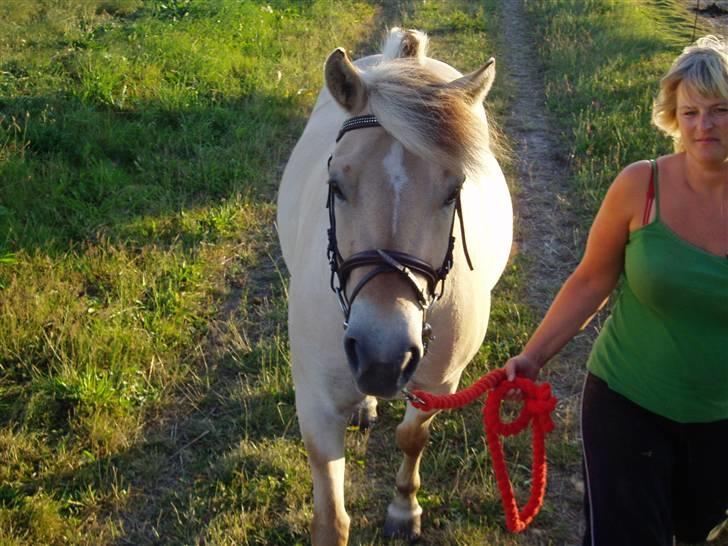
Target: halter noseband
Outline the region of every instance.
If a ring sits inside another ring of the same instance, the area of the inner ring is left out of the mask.
[[[441,266],[437,269],[425,261],[409,254],[393,250],[379,249],[367,250],[356,253],[345,259],[339,252],[336,234],[336,220],[334,208],[336,196],[332,185],[329,185],[326,207],[329,213],[328,243],[327,254],[331,270],[330,286],[336,294],[345,317],[344,328],[348,327],[349,317],[354,300],[365,285],[380,273],[395,272],[408,282],[415,293],[418,304],[423,313],[423,329],[422,334],[424,353],[432,336],[431,326],[427,322],[427,312],[433,302],[442,297],[444,290],[444,281],[453,265],[453,251],[456,238],[452,234],[456,214],[459,219],[463,248],[468,265],[473,270],[472,263],[465,242],[465,230],[459,189],[456,195],[454,209],[449,234],[448,246]],[[336,139],[337,144],[346,132],[357,129],[382,126],[374,115],[364,115],[351,118],[344,122]],[[374,267],[362,277],[347,297],[346,285],[352,271],[358,267]],[[426,289],[421,288],[414,273],[426,278]],[[328,160],[329,167],[332,156]]]

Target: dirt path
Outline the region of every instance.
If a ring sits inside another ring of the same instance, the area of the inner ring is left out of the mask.
[[[545,98],[542,76],[535,62],[535,49],[530,42],[529,30],[520,1],[503,2],[502,33],[509,46],[501,49],[500,54],[509,79],[509,88],[513,88],[512,113],[504,126],[513,146],[519,193],[516,200],[517,227],[516,240],[518,251],[529,261],[530,281],[527,297],[540,315],[544,313],[557,288],[578,260],[573,235],[577,219],[571,213],[570,190],[566,174],[568,167],[558,156],[565,152],[545,108]]]
[[[682,3],[692,14],[697,15],[697,20],[698,28],[694,33],[696,38],[708,32],[721,35],[725,37],[728,36],[728,0],[683,0]]]
[[[518,254],[525,266],[528,285],[525,296],[540,320],[560,286],[577,263],[583,244],[583,233],[579,232],[577,219],[573,212],[565,156],[567,151],[546,111],[543,79],[536,58],[536,51],[521,0],[506,0],[501,5],[500,69],[506,71],[508,87],[513,90],[511,114],[505,122],[504,130],[512,143],[515,172],[516,245]],[[578,406],[585,361],[590,345],[591,335],[587,333],[574,340],[548,367],[543,379],[550,381],[560,402],[558,410],[558,430],[571,445],[579,446]],[[561,530],[568,534],[569,545],[579,543],[581,530],[581,498],[583,490],[578,462],[551,464],[548,497],[554,511],[562,521]],[[543,537],[534,536],[534,544],[540,544]]]

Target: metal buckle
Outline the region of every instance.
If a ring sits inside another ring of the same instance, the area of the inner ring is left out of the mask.
[[[348,302],[346,300],[343,290],[340,286],[336,286],[335,290],[337,297],[341,310],[346,318],[345,324],[348,326],[349,310]]]
[[[426,401],[415,395],[405,387],[405,388],[400,389],[404,397],[408,402],[412,403],[412,402],[423,405],[427,403],[425,402]]]

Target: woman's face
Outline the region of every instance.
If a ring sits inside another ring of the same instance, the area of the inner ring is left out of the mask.
[[[677,87],[677,106],[676,115],[682,143],[687,153],[696,160],[706,165],[717,166],[728,162],[728,100],[721,97],[704,97],[694,90],[690,85],[683,82]]]

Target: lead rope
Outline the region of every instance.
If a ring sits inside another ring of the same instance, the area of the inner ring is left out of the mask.
[[[462,391],[447,395],[437,395],[421,391],[415,391],[405,394],[412,405],[423,412],[439,409],[454,409],[468,404],[490,390],[483,406],[483,424],[505,515],[508,530],[515,533],[521,532],[531,523],[542,507],[545,494],[547,475],[547,468],[545,448],[545,434],[551,432],[554,426],[551,416],[557,402],[548,383],[536,384],[529,379],[517,377],[514,381],[508,381],[506,371],[502,368],[493,371],[480,378],[477,382]],[[531,424],[533,452],[530,499],[521,511],[518,507],[506,466],[502,443],[499,436],[511,436],[517,434]],[[520,389],[524,395],[524,403],[520,414],[512,422],[503,422],[500,417],[501,402],[510,389]]]

